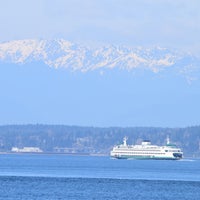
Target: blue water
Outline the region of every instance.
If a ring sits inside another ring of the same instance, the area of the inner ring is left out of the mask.
[[[51,155],[29,155],[25,154],[17,155],[8,155],[4,154],[0,156],[0,199],[10,199],[48,200],[67,199],[72,200],[85,199],[106,199],[113,200],[120,199],[166,200],[170,199],[191,200],[200,199],[200,160],[186,159],[179,161],[139,160],[118,160],[107,157],[83,156]]]

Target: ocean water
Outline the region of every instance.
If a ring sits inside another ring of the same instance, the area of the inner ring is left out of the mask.
[[[87,156],[50,155],[12,154],[2,154],[0,157],[0,199],[5,200],[19,200],[23,199],[30,200],[60,200],[64,199],[75,200],[88,200],[92,199],[117,200],[167,200],[175,199],[180,200],[200,200],[200,160],[196,159],[184,159],[179,161],[151,160],[122,160],[112,159],[109,157]]]

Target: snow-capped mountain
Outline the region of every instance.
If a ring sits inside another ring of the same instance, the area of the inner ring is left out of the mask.
[[[200,63],[200,58],[198,58],[189,53],[181,52],[158,47],[150,48],[134,47],[134,48],[109,45],[98,48],[94,48],[72,43],[61,38],[60,40],[21,40],[6,42],[0,44],[0,61],[19,64],[24,64],[37,61],[42,62],[49,66],[57,68],[62,67],[72,70],[79,70],[83,72],[100,69],[101,70],[114,68],[125,69],[123,70],[145,69],[155,72],[159,72],[168,69],[172,69],[179,73],[183,74],[188,77],[195,74],[200,70],[199,61]]]
[[[0,43],[0,73],[1,109],[2,123],[6,124],[11,123],[47,123],[76,124],[87,126],[159,126],[182,126],[195,124],[199,124],[200,115],[199,108],[199,104],[200,96],[199,92],[200,84],[200,58],[196,57],[192,54],[166,48],[156,47],[152,48],[119,46],[108,45],[95,48],[73,43],[65,40],[20,40]]]

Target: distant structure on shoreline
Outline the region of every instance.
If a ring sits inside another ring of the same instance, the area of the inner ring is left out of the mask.
[[[43,151],[38,147],[26,147],[20,148],[16,147],[12,147],[11,152],[18,153],[42,153]]]

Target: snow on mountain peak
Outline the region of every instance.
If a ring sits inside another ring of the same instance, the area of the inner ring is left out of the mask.
[[[43,50],[44,42],[45,41],[33,40],[16,40],[18,41],[13,41],[5,43],[1,43],[0,46],[0,59],[3,60],[9,60],[12,62],[17,63],[21,63],[25,62],[32,54],[35,57],[37,57],[37,55],[43,55],[44,59],[46,57],[42,50]]]
[[[20,64],[29,63],[35,61],[40,61],[52,67],[58,68],[61,67],[67,68],[71,70],[79,70],[83,72],[91,70],[103,69],[118,68],[126,70],[133,70],[137,68],[147,69],[152,71],[156,73],[162,70],[166,69],[170,67],[179,68],[179,73],[183,73],[200,70],[197,63],[199,63],[199,59],[191,55],[176,51],[171,51],[165,48],[158,47],[152,48],[148,48],[137,47],[139,48],[122,47],[110,45],[94,49],[76,44],[70,42],[62,39],[54,40],[26,40],[19,40],[1,43],[0,44],[0,60],[13,63],[22,63]]]

